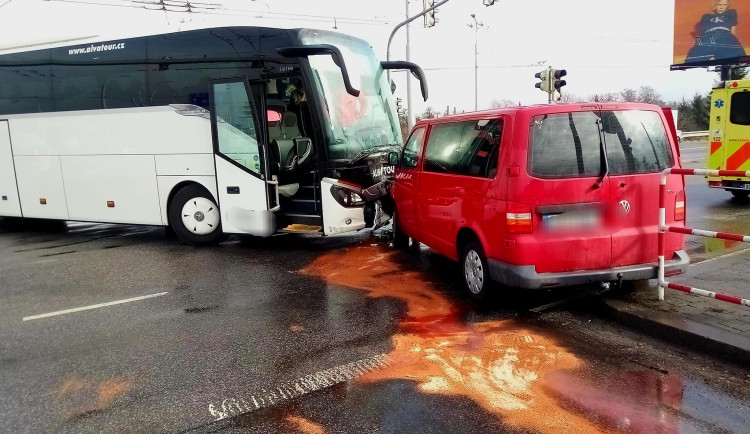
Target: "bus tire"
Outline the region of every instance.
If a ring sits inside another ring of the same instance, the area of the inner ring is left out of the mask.
[[[176,235],[184,242],[196,246],[216,244],[223,236],[220,218],[220,213],[213,197],[206,189],[198,185],[193,184],[184,187],[175,194],[169,206],[168,213],[170,225]]]
[[[395,248],[401,249],[405,248],[409,246],[409,237],[401,229],[399,221],[398,222],[399,217],[396,209],[394,209],[392,220],[393,230],[393,244]]]
[[[475,240],[469,240],[464,248],[461,258],[461,269],[463,277],[464,286],[468,292],[469,296],[475,301],[480,302],[486,299],[492,285],[491,279],[487,262],[482,246]]]

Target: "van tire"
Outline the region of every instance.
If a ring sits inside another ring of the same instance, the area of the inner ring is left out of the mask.
[[[210,245],[215,244],[222,239],[223,235],[220,218],[220,213],[213,197],[206,189],[201,186],[193,184],[184,187],[175,194],[170,203],[168,211],[170,226],[178,237],[186,243],[196,246]]]
[[[492,284],[486,257],[481,244],[474,240],[470,240],[465,246],[461,258],[461,272],[463,276],[464,286],[473,300],[480,302],[485,300]]]
[[[409,237],[401,229],[399,222],[399,217],[397,212],[398,211],[394,209],[392,220],[393,234],[393,244],[395,248],[402,249],[409,247]]]

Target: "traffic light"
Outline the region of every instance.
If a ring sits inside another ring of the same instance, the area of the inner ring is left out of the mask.
[[[559,80],[563,77],[567,75],[567,71],[563,69],[559,70],[550,69],[550,81],[554,90],[559,91],[562,87],[566,85],[566,80]]]
[[[550,86],[549,74],[549,70],[544,70],[535,74],[535,78],[539,79],[542,81],[535,84],[535,87],[545,92],[550,92],[551,87]]]
[[[435,16],[436,8],[424,14],[424,27],[429,28],[435,26],[437,20]],[[435,3],[435,0],[423,0],[424,11],[433,7]]]
[[[563,69],[557,70],[549,66],[548,68],[535,74],[535,78],[542,80],[535,84],[535,87],[549,94],[548,100],[550,103],[555,100],[559,100],[559,95],[556,95],[561,92],[561,88],[567,84],[565,80],[560,79],[567,75],[567,71]]]
[[[483,4],[486,6],[490,6],[494,4],[495,0],[483,0]]]

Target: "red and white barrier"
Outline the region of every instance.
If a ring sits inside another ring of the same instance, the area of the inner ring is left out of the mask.
[[[659,219],[658,248],[658,260],[659,300],[664,300],[664,289],[668,288],[696,295],[708,297],[736,304],[750,307],[750,300],[732,296],[720,294],[711,291],[665,282],[665,241],[666,233],[670,232],[714,238],[743,242],[750,242],[750,236],[686,228],[666,226],[666,194],[667,176],[671,174],[680,175],[721,176],[744,177],[750,177],[750,171],[740,171],[697,169],[666,169],[661,174],[661,183],[659,193],[659,202],[660,206]]]

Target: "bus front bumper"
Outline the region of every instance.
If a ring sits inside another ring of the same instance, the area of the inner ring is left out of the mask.
[[[491,259],[487,259],[492,280],[507,286],[530,289],[534,289],[563,286],[571,286],[582,285],[600,282],[608,282],[620,280],[618,276],[622,272],[622,280],[644,280],[657,278],[658,267],[652,264],[644,264],[611,268],[603,270],[586,270],[558,273],[537,273],[534,265],[514,265]],[[671,260],[665,261],[665,276],[685,273],[691,261],[684,250],[678,250]]]

